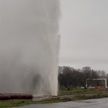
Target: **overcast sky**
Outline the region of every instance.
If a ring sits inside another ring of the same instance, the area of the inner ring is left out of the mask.
[[[79,68],[83,66],[91,66],[92,68],[106,70],[104,71],[108,71],[108,0],[61,0],[61,10],[62,12],[60,24],[61,43],[60,52],[60,65],[69,65],[74,67]]]

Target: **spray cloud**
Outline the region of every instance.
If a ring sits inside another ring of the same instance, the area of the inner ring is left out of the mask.
[[[57,95],[57,88],[58,84],[57,77],[58,73],[57,72],[57,65],[58,39],[58,26],[59,8],[59,4],[58,0],[0,0],[0,92],[17,93],[31,93],[37,95]]]

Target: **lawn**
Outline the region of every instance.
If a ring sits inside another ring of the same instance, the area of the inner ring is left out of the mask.
[[[62,102],[73,101],[79,100],[92,99],[101,98],[108,97],[108,91],[106,90],[100,90],[92,89],[88,89],[74,88],[75,89],[65,90],[67,89],[61,90],[59,91],[59,95],[56,97],[51,97],[40,101],[24,100],[8,100],[0,101],[0,108],[10,108],[14,107],[27,105],[32,104],[37,104],[41,103],[39,104],[52,103]]]

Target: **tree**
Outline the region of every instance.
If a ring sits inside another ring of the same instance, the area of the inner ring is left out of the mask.
[[[86,83],[87,79],[91,79],[92,80],[93,79],[100,78],[100,73],[102,78],[104,76],[107,74],[102,74],[105,72],[101,71],[94,70],[87,66],[82,68],[83,69],[75,69],[71,67],[65,66],[62,67],[59,67],[59,77],[58,78],[60,87],[64,87],[70,89],[68,88],[77,87],[82,87],[82,86],[86,88]]]

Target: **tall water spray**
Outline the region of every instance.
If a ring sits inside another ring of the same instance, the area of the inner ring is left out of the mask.
[[[58,0],[0,0],[0,92],[5,93],[31,93],[35,95],[57,95],[57,89],[58,83],[57,79],[58,73],[57,73],[58,45],[58,26],[59,8],[59,4]]]

